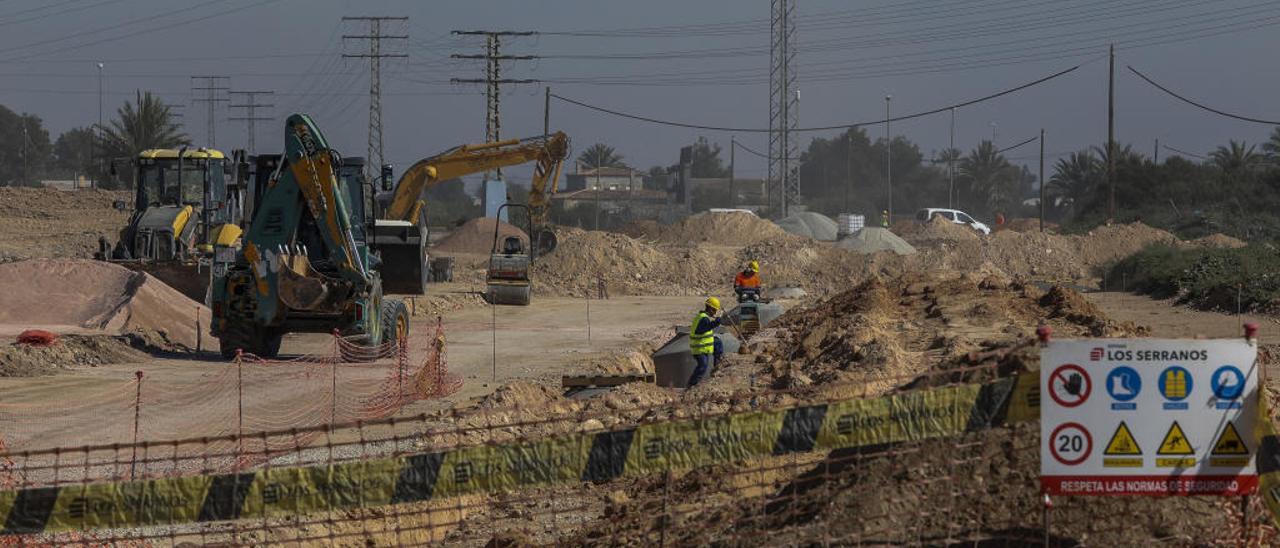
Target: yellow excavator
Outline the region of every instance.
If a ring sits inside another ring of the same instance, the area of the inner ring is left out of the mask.
[[[556,191],[562,163],[569,153],[569,138],[562,131],[546,135],[478,144],[465,144],[414,163],[400,177],[381,216],[376,220],[373,228],[372,247],[380,253],[383,288],[389,293],[408,294],[424,294],[429,276],[428,237],[424,191],[438,183],[470,174],[536,161],[530,189],[528,208],[531,227],[530,237],[535,248],[544,253],[555,248],[555,236],[546,226],[552,197]],[[389,170],[384,167],[382,173],[384,191],[391,191]]]

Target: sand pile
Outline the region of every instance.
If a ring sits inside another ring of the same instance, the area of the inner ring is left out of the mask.
[[[993,227],[993,231],[997,231],[1010,230],[1020,232],[1040,232],[1040,222],[1038,218],[1015,218],[1007,221],[1005,225]],[[1060,228],[1058,224],[1046,221],[1044,224],[1045,231],[1051,233],[1058,233]]]
[[[700,295],[712,288],[722,291],[736,265],[717,260],[714,254],[698,247],[677,249],[659,248],[618,233],[582,230],[569,227],[559,227],[556,232],[559,243],[554,253],[541,258],[534,264],[532,276],[537,291],[558,295],[583,296],[597,291],[601,282],[605,283],[610,294],[635,295]]]
[[[787,232],[796,235],[823,241],[835,241],[838,237],[838,224],[834,220],[819,213],[806,211],[796,213],[777,221],[777,225]]]
[[[703,243],[716,245],[741,246],[784,234],[784,230],[774,223],[749,213],[739,212],[707,212],[688,217],[670,226],[664,226],[657,223],[631,226],[633,230],[642,228],[644,237],[678,245]]]
[[[913,246],[887,229],[879,227],[865,227],[845,237],[835,244],[837,247],[863,254],[869,254],[882,251],[886,251],[902,255],[909,255],[917,252]]]
[[[106,262],[72,259],[37,259],[0,265],[0,336],[11,336],[30,328],[45,329],[56,333],[105,334],[146,333],[149,340],[153,333],[168,344],[196,348],[196,318],[199,314],[202,329],[208,330],[210,315],[207,309],[151,276]]]
[[[519,237],[527,249],[528,237],[522,229],[508,223],[499,222],[495,219],[485,217],[470,220],[455,229],[432,248],[433,252],[457,253],[489,254],[493,247],[495,223],[499,224],[498,246],[500,250],[504,239],[511,236]]]

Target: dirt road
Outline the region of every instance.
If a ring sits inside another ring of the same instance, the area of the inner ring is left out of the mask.
[[[235,368],[210,353],[196,358],[159,358],[140,354],[137,361],[85,368],[54,376],[27,378],[0,378],[0,425],[0,436],[12,450],[122,442],[132,440],[136,393],[135,371],[143,373],[140,438],[150,441],[232,433],[237,426],[238,398]],[[402,416],[426,412],[489,393],[498,386],[516,379],[558,382],[559,375],[585,371],[583,363],[594,356],[661,337],[672,326],[684,322],[697,299],[677,297],[627,297],[590,301],[590,337],[588,341],[587,300],[537,297],[530,307],[499,307],[496,311],[496,369],[493,307],[475,306],[445,313],[443,323],[447,340],[447,362],[450,372],[463,378],[462,390],[445,399],[416,402],[401,410]],[[361,407],[396,372],[392,363],[345,364],[335,372],[325,364],[282,364],[243,369],[244,431],[324,424],[334,415],[339,422],[361,416]],[[310,353],[325,354],[332,346],[332,338],[318,334],[287,335],[282,351],[286,357]],[[435,318],[414,317],[412,331],[427,337]],[[336,399],[331,396],[334,382],[338,387]]]
[[[1187,337],[1228,338],[1242,336],[1244,323],[1255,322],[1260,326],[1260,336],[1264,342],[1280,334],[1280,320],[1271,317],[1250,315],[1239,316],[1227,314],[1194,310],[1167,300],[1159,300],[1135,294],[1118,292],[1098,292],[1085,294],[1088,299],[1098,306],[1111,318],[1121,321],[1129,321],[1150,327],[1154,337]]]

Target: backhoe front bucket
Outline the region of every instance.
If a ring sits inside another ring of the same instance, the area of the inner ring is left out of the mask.
[[[132,270],[146,273],[175,289],[198,303],[205,303],[210,280],[210,271],[208,267],[202,268],[195,262],[177,261],[144,261],[130,260],[126,261],[112,260],[108,262],[123,266]]]
[[[547,255],[555,250],[558,244],[558,239],[554,232],[549,229],[543,229],[537,233],[535,240],[534,248],[539,256]]]

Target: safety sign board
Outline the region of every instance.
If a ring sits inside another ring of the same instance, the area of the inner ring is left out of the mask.
[[[1041,399],[1041,486],[1046,493],[1060,495],[1235,495],[1255,493],[1258,483],[1256,468],[1258,407],[1257,345],[1242,338],[1214,340],[1137,339],[1050,340],[1041,351],[1040,391],[1051,397]]]

